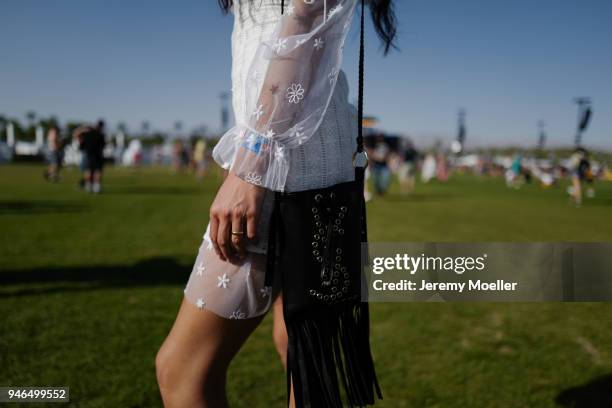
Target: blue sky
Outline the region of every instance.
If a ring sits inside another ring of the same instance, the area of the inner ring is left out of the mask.
[[[383,59],[371,27],[367,31],[366,112],[379,117],[384,129],[412,136],[421,145],[454,138],[458,108],[467,109],[468,143],[474,145],[535,144],[538,119],[546,121],[550,145],[566,145],[572,142],[577,113],[571,99],[576,96],[592,97],[595,117],[583,141],[589,146],[612,148],[612,0],[397,0],[401,50]],[[30,108],[42,115],[56,114],[62,119],[95,119],[102,116],[112,125],[124,120],[133,129],[139,129],[143,119],[151,122],[153,129],[170,129],[176,120],[181,120],[187,129],[204,124],[213,130],[219,127],[219,93],[230,89],[230,39],[232,16],[222,17],[214,0],[86,0],[3,0],[0,28],[0,113],[21,117]],[[356,81],[358,33],[354,26],[346,47],[344,66],[348,76]]]

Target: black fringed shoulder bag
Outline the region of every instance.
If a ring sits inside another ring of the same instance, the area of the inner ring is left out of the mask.
[[[343,406],[341,386],[348,405],[360,407],[374,403],[375,397],[382,398],[375,371],[369,344],[369,305],[361,301],[362,264],[361,259],[361,243],[367,241],[366,215],[363,192],[365,168],[368,160],[363,147],[364,19],[364,0],[361,0],[357,149],[353,157],[355,180],[320,189],[289,193],[277,192],[270,230],[266,285],[271,285],[273,280],[279,283],[282,291],[284,317],[288,334],[287,379],[288,397],[292,384],[297,408],[308,407],[322,408]]]

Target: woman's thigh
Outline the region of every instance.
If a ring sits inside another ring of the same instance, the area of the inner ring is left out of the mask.
[[[159,375],[167,375],[172,377],[170,384],[175,382],[189,386],[197,386],[207,382],[223,384],[225,380],[225,373],[232,359],[261,321],[263,316],[247,319],[235,320],[225,319],[207,310],[201,310],[184,299],[173,326],[160,351],[159,356],[158,366],[165,367]]]

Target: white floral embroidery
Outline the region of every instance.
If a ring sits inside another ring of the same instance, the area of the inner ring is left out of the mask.
[[[336,80],[338,73],[338,69],[334,67],[331,71],[328,76],[330,84],[331,85],[333,85],[335,80]]]
[[[343,6],[340,4],[339,4],[332,8],[328,14],[328,18],[330,18],[334,16],[336,14],[342,10]]]
[[[258,174],[254,172],[250,172],[245,175],[244,180],[252,184],[259,185],[263,184],[262,183],[262,175]]]
[[[220,288],[223,287],[221,288],[227,289],[230,279],[225,272],[222,276],[218,276],[218,282],[217,286]]]
[[[207,249],[210,250],[214,247],[213,246],[212,242],[208,233],[206,233],[204,237],[204,240],[207,244]]]
[[[287,39],[285,38],[278,38],[274,44],[273,47],[275,49],[276,53],[279,53],[286,48],[287,44]]]
[[[246,314],[239,309],[233,311],[229,317],[229,319],[244,319],[246,318]]]
[[[290,131],[290,136],[293,138],[298,138],[302,137],[303,126],[297,124],[291,128]]]
[[[270,296],[272,291],[272,288],[268,286],[265,287],[261,289],[260,290],[262,298],[265,298]]]
[[[254,69],[251,74],[251,79],[254,83],[258,83],[260,78],[260,74],[258,70]]]
[[[284,150],[285,150],[284,146],[280,145],[276,145],[276,146],[274,154],[275,158],[281,160],[279,159],[284,159],[285,155]]]
[[[259,120],[260,118],[263,114],[264,113],[262,104],[259,104],[256,109],[252,114],[252,116],[254,116],[256,120]]]
[[[287,98],[290,103],[296,104],[300,102],[304,97],[304,93],[305,91],[301,84],[297,84],[293,83],[287,90]]]
[[[275,136],[275,132],[271,129],[270,129],[265,133],[264,137],[268,138],[269,139],[273,138]]]
[[[322,49],[324,45],[324,41],[320,38],[316,38],[314,42],[314,48],[318,50]]]
[[[201,276],[203,276],[203,273],[206,269],[202,262],[200,262],[200,264],[197,268],[197,270],[196,275]]]
[[[202,298],[198,298],[196,304],[198,308],[198,309],[202,309],[205,305],[206,304]]]

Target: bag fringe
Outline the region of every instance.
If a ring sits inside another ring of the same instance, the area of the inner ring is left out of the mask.
[[[376,395],[381,400],[382,395],[375,371],[369,343],[369,313],[368,304],[359,302],[339,305],[334,308],[310,312],[306,315],[298,316],[286,323],[289,339],[287,363],[288,391],[293,384],[296,408],[340,408],[344,406],[339,383],[341,383],[348,405],[352,408],[374,404]]]

